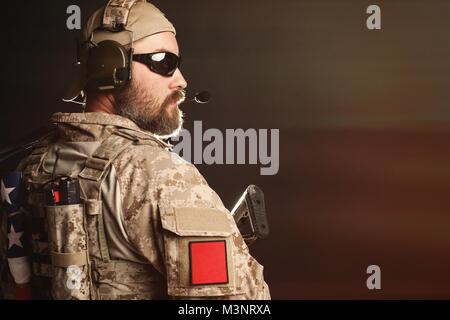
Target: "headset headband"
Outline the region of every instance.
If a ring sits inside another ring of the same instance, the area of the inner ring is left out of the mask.
[[[106,6],[103,16],[103,28],[115,31],[122,31],[127,24],[130,11],[133,5],[137,2],[146,1],[144,0],[110,0]]]

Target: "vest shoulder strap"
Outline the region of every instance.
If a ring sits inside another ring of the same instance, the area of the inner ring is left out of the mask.
[[[89,215],[94,216],[101,215],[102,206],[101,195],[101,186],[109,171],[113,160],[129,147],[135,141],[129,137],[125,137],[118,132],[120,131],[116,131],[105,139],[92,155],[86,160],[84,169],[78,174],[80,183],[81,195],[85,203],[86,213]]]
[[[105,139],[97,149],[86,161],[83,170],[78,174],[80,186],[81,196],[84,201],[86,215],[96,220],[97,232],[100,253],[103,262],[110,262],[110,257],[109,250],[105,230],[102,211],[101,186],[109,171],[112,163],[115,159],[131,145],[137,143],[140,139],[130,134],[124,134],[119,128]]]
[[[111,164],[122,152],[132,144],[137,145],[143,145],[143,144],[159,146],[163,148],[169,148],[172,146],[147,133],[126,129],[118,129],[102,142],[102,143],[92,156],[87,159],[84,169],[80,172],[79,176],[84,179],[100,182],[103,179]]]
[[[52,143],[56,141],[58,134],[56,130],[52,130],[52,131],[48,133],[44,136],[39,139],[35,142],[33,142],[33,148],[30,155],[23,160],[19,165],[18,171],[23,171],[24,175],[29,175],[36,176],[43,161],[49,150]]]
[[[78,174],[80,178],[97,182],[101,182],[109,168],[113,160],[119,155],[135,141],[128,137],[123,136],[117,131],[116,131],[103,141],[97,149],[86,161],[84,169]]]

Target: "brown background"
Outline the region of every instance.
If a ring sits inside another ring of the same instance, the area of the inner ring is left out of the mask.
[[[450,150],[450,42],[450,1],[440,1],[259,1],[163,0],[155,2],[175,24],[184,60],[183,70],[192,91],[207,89],[213,93],[213,99],[208,106],[185,106],[187,128],[191,129],[193,120],[203,120],[203,128],[280,128],[280,170],[277,176],[259,176],[259,166],[218,165],[198,167],[229,208],[248,183],[255,183],[264,189],[272,232],[271,237],[253,246],[251,251],[265,267],[266,278],[275,299],[358,298],[450,298]],[[66,7],[72,3],[81,6],[83,20],[105,1],[73,1],[47,0],[5,4],[7,12],[2,30],[2,80],[1,146],[12,143],[46,122],[53,111],[75,111],[78,107],[60,103],[59,99],[71,75],[74,58],[74,38],[79,32],[66,30]],[[379,4],[382,10],[382,31],[370,31],[365,28],[366,9],[369,4]],[[382,272],[382,290],[372,292],[366,288],[366,267],[372,264],[380,265]]]

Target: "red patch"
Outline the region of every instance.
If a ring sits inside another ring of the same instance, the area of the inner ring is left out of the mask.
[[[226,251],[226,242],[223,240],[219,241],[193,242],[189,243],[190,260],[191,282],[192,285],[219,284],[223,284],[228,283],[227,256]]]
[[[55,202],[57,205],[60,201],[60,195],[59,191],[54,191],[53,195],[54,197]]]

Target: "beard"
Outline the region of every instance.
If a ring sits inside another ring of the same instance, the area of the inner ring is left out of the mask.
[[[173,108],[172,113],[169,113],[169,109],[172,104],[176,103],[177,105],[184,101],[185,97],[185,90],[178,90],[166,97],[162,103],[158,102],[155,96],[151,95],[146,88],[142,88],[137,81],[132,78],[130,85],[123,90],[115,95],[116,109],[117,114],[129,119],[138,125],[142,129],[150,132],[164,139],[170,138],[178,135],[183,125],[183,112],[176,106]]]

